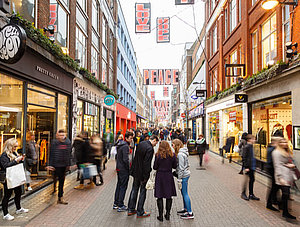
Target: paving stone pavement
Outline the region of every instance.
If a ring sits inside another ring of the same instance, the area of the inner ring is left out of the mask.
[[[243,176],[237,174],[238,171],[226,162],[222,164],[218,157],[210,153],[211,158],[206,170],[197,170],[198,162],[198,156],[190,156],[191,170],[191,176],[189,184],[189,192],[191,199],[193,211],[195,215],[195,220],[182,220],[176,215],[176,211],[182,209],[182,198],[179,190],[176,197],[173,198],[173,204],[171,214],[171,220],[161,223],[156,220],[157,213],[156,202],[152,190],[147,190],[147,199],[145,205],[145,209],[151,212],[150,218],[138,219],[134,216],[128,217],[126,212],[120,213],[112,209],[113,199],[116,182],[116,174],[114,170],[115,165],[114,161],[110,161],[104,175],[105,185],[89,190],[79,191],[72,189],[75,184],[75,174],[68,177],[67,186],[65,190],[65,196],[69,202],[67,206],[55,204],[56,196],[49,195],[53,188],[53,186],[46,189],[42,192],[25,199],[22,204],[27,208],[31,209],[30,213],[18,218],[12,222],[8,222],[0,221],[1,226],[7,225],[34,226],[102,226],[106,227],[121,226],[145,226],[149,227],[156,226],[264,226],[297,226],[299,222],[289,223],[284,220],[279,213],[270,211],[265,208],[266,185],[255,181],[255,194],[261,198],[261,201],[245,201],[240,198],[240,192]],[[292,201],[292,211],[300,221],[300,207],[298,202]],[[125,200],[127,202],[131,187],[132,179],[129,184]]]

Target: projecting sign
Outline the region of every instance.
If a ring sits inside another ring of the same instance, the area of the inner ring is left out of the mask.
[[[143,72],[144,81],[144,85],[177,85],[179,80],[178,78],[179,76],[179,70],[177,69],[144,69]]]
[[[175,0],[175,5],[181,5],[194,4],[194,0]]]
[[[112,106],[115,102],[115,97],[111,95],[107,95],[106,97],[105,95],[104,102],[107,106]]]
[[[246,74],[245,64],[225,64],[225,77],[244,77]]]
[[[206,96],[206,90],[196,90],[196,97],[205,98]]]
[[[157,43],[166,43],[170,42],[170,18],[168,17],[158,17],[157,20]]]
[[[151,31],[151,4],[149,3],[136,3],[135,8],[136,9],[135,14],[135,32],[138,33],[150,33]]]
[[[18,25],[14,24],[8,24],[1,29],[0,34],[0,61],[1,61],[5,63],[12,64],[18,62],[24,54],[26,46],[26,33],[23,28]]]
[[[248,101],[248,95],[244,94],[235,94],[235,103],[247,103]]]

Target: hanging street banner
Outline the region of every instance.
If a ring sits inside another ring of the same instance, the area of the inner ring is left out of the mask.
[[[155,91],[151,91],[150,94],[151,94],[150,97],[151,95],[151,100],[155,100]]]
[[[170,106],[170,101],[168,100],[157,100],[153,101],[153,107],[154,107],[156,112],[156,116],[160,117],[167,116],[169,114]]]
[[[175,0],[175,5],[183,5],[194,4],[194,0]]]
[[[169,43],[170,41],[170,18],[168,17],[158,17],[157,20],[157,43]]]
[[[144,81],[144,85],[177,85],[179,81],[179,70],[177,69],[144,69],[143,72]]]
[[[136,3],[135,6],[135,32],[138,33],[150,33],[151,31],[151,4],[149,3]]]

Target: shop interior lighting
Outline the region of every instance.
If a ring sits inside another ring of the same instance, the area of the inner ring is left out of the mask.
[[[274,8],[279,4],[287,5],[291,5],[295,7],[298,5],[298,0],[285,0],[281,1],[277,0],[263,0],[261,5],[263,9],[268,10],[270,10]]]
[[[13,86],[9,85],[9,89],[12,89],[12,87]]]
[[[2,89],[2,85],[0,85],[0,89]]]

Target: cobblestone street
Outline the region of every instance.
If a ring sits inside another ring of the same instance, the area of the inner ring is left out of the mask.
[[[113,198],[116,182],[116,175],[114,169],[114,161],[110,161],[104,175],[105,177],[105,184],[94,189],[81,191],[74,190],[75,180],[75,174],[68,176],[66,185],[65,196],[70,204],[66,206],[56,204],[56,195],[50,195],[53,189],[52,185],[40,192],[30,196],[22,201],[23,206],[30,209],[29,213],[23,216],[16,216],[16,220],[9,222],[0,221],[1,226],[9,225],[22,226],[258,226],[293,226],[298,224],[297,222],[293,223],[289,223],[284,220],[279,213],[270,211],[265,208],[265,204],[266,186],[259,182],[261,177],[257,176],[257,180],[255,184],[255,193],[262,201],[245,201],[240,198],[240,190],[243,177],[237,173],[238,171],[234,164],[228,164],[226,161],[223,166],[220,159],[211,153],[211,158],[206,170],[197,170],[198,161],[197,156],[190,156],[192,173],[189,186],[189,190],[191,198],[193,211],[195,215],[195,220],[182,220],[176,215],[176,211],[182,209],[182,198],[179,191],[177,196],[173,200],[173,205],[171,215],[171,220],[160,223],[156,220],[157,212],[156,203],[152,190],[148,190],[145,209],[151,212],[150,218],[138,219],[134,216],[128,218],[127,213],[120,213],[112,209]],[[298,202],[292,201],[292,213],[296,215],[298,220],[300,219],[300,207]],[[125,201],[128,202],[128,195],[131,189],[131,183],[130,181]],[[13,215],[15,209],[13,205],[10,210]]]

